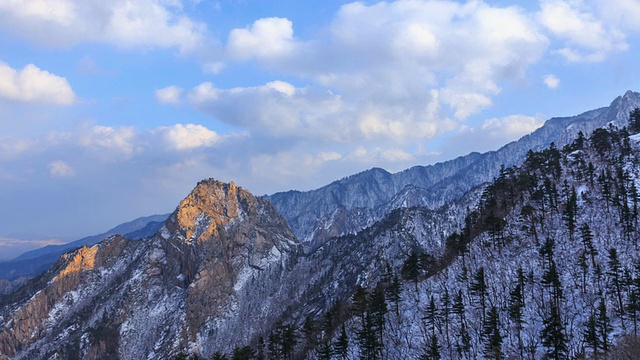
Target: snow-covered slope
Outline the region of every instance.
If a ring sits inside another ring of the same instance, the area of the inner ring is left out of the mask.
[[[529,150],[538,150],[548,147],[553,141],[559,148],[572,141],[581,130],[585,135],[611,122],[623,126],[627,125],[629,112],[640,105],[640,93],[629,91],[614,100],[610,106],[594,110],[572,117],[549,119],[540,129],[495,151],[482,154],[474,153],[446,162],[428,166],[418,166],[393,174],[382,169],[376,168],[339,180],[319,189],[306,192],[290,191],[268,196],[276,208],[285,218],[293,231],[308,251],[315,249],[333,236],[355,233],[381,219],[393,209],[410,206],[425,206],[434,210],[451,200],[458,198],[472,188],[491,180],[498,175],[501,167],[521,164]]]

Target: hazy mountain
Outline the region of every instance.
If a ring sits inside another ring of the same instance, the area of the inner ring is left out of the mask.
[[[15,286],[24,282],[25,278],[30,278],[39,275],[49,268],[62,254],[70,250],[86,245],[93,245],[103,240],[112,235],[120,234],[130,239],[140,239],[152,236],[160,229],[164,220],[168,218],[169,214],[164,214],[138,218],[134,220],[117,226],[101,234],[87,237],[61,245],[50,245],[34,250],[25,253],[10,261],[0,262],[0,279],[4,279],[13,284],[13,286],[0,287],[0,294],[5,294],[15,289]],[[14,282],[17,278],[22,278],[19,282]]]

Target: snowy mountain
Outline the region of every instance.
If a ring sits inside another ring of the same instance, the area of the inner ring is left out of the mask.
[[[614,100],[610,106],[594,110],[572,117],[550,119],[538,130],[495,151],[482,154],[474,153],[449,161],[428,166],[418,166],[393,174],[376,168],[339,180],[319,189],[306,192],[292,191],[274,194],[268,197],[277,209],[287,220],[293,231],[308,251],[315,249],[333,236],[354,233],[381,219],[392,210],[400,207],[421,206],[436,209],[448,202],[461,196],[472,188],[491,180],[498,175],[501,167],[521,164],[529,150],[538,150],[548,147],[552,142],[561,147],[573,140],[580,131],[589,135],[594,129],[605,126],[611,122],[623,126],[627,125],[629,112],[640,105],[640,93],[629,91]]]
[[[493,153],[468,155],[446,163],[409,169],[394,175],[378,168],[346,178],[314,191],[281,193],[266,198],[256,197],[241,188],[209,179],[199,183],[152,237],[135,241],[119,236],[65,254],[46,272],[0,300],[0,358],[25,359],[184,358],[285,359],[424,359],[583,358],[604,352],[615,354],[634,344],[640,303],[639,237],[640,135],[629,135],[640,130],[640,121],[629,123],[629,111],[640,104],[640,94],[629,92],[607,107],[570,118],[551,119],[541,129]]]

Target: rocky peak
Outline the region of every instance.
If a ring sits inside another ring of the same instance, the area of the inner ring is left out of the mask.
[[[173,233],[179,232],[186,242],[201,242],[213,236],[219,236],[220,229],[241,218],[246,214],[255,211],[257,200],[252,194],[233,183],[224,183],[211,178],[199,182],[192,192],[182,201],[167,223],[169,231]]]

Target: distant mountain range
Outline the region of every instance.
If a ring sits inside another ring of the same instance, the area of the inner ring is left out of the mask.
[[[30,280],[10,294],[0,297],[0,359],[80,359],[187,358],[189,354],[209,358],[356,359],[416,359],[583,358],[608,352],[614,359],[618,350],[638,340],[634,332],[640,315],[639,221],[640,217],[640,136],[626,133],[630,112],[640,105],[640,94],[629,91],[606,107],[571,117],[550,119],[540,129],[491,153],[475,153],[436,165],[414,167],[395,174],[376,168],[337,181],[309,192],[291,191],[258,198],[238,186],[210,179],[201,181],[166,220],[146,219],[120,229],[140,241],[117,235],[64,253],[41,275]],[[23,257],[30,262],[53,251]]]
[[[40,274],[49,268],[60,256],[66,252],[86,245],[90,246],[96,244],[101,241],[112,235],[119,234],[131,239],[140,239],[152,236],[159,230],[165,220],[168,218],[169,214],[155,215],[139,218],[129,222],[121,224],[101,234],[90,236],[61,245],[50,245],[27,252],[10,261],[0,262],[0,279],[4,279],[12,281],[22,277],[30,278]]]

